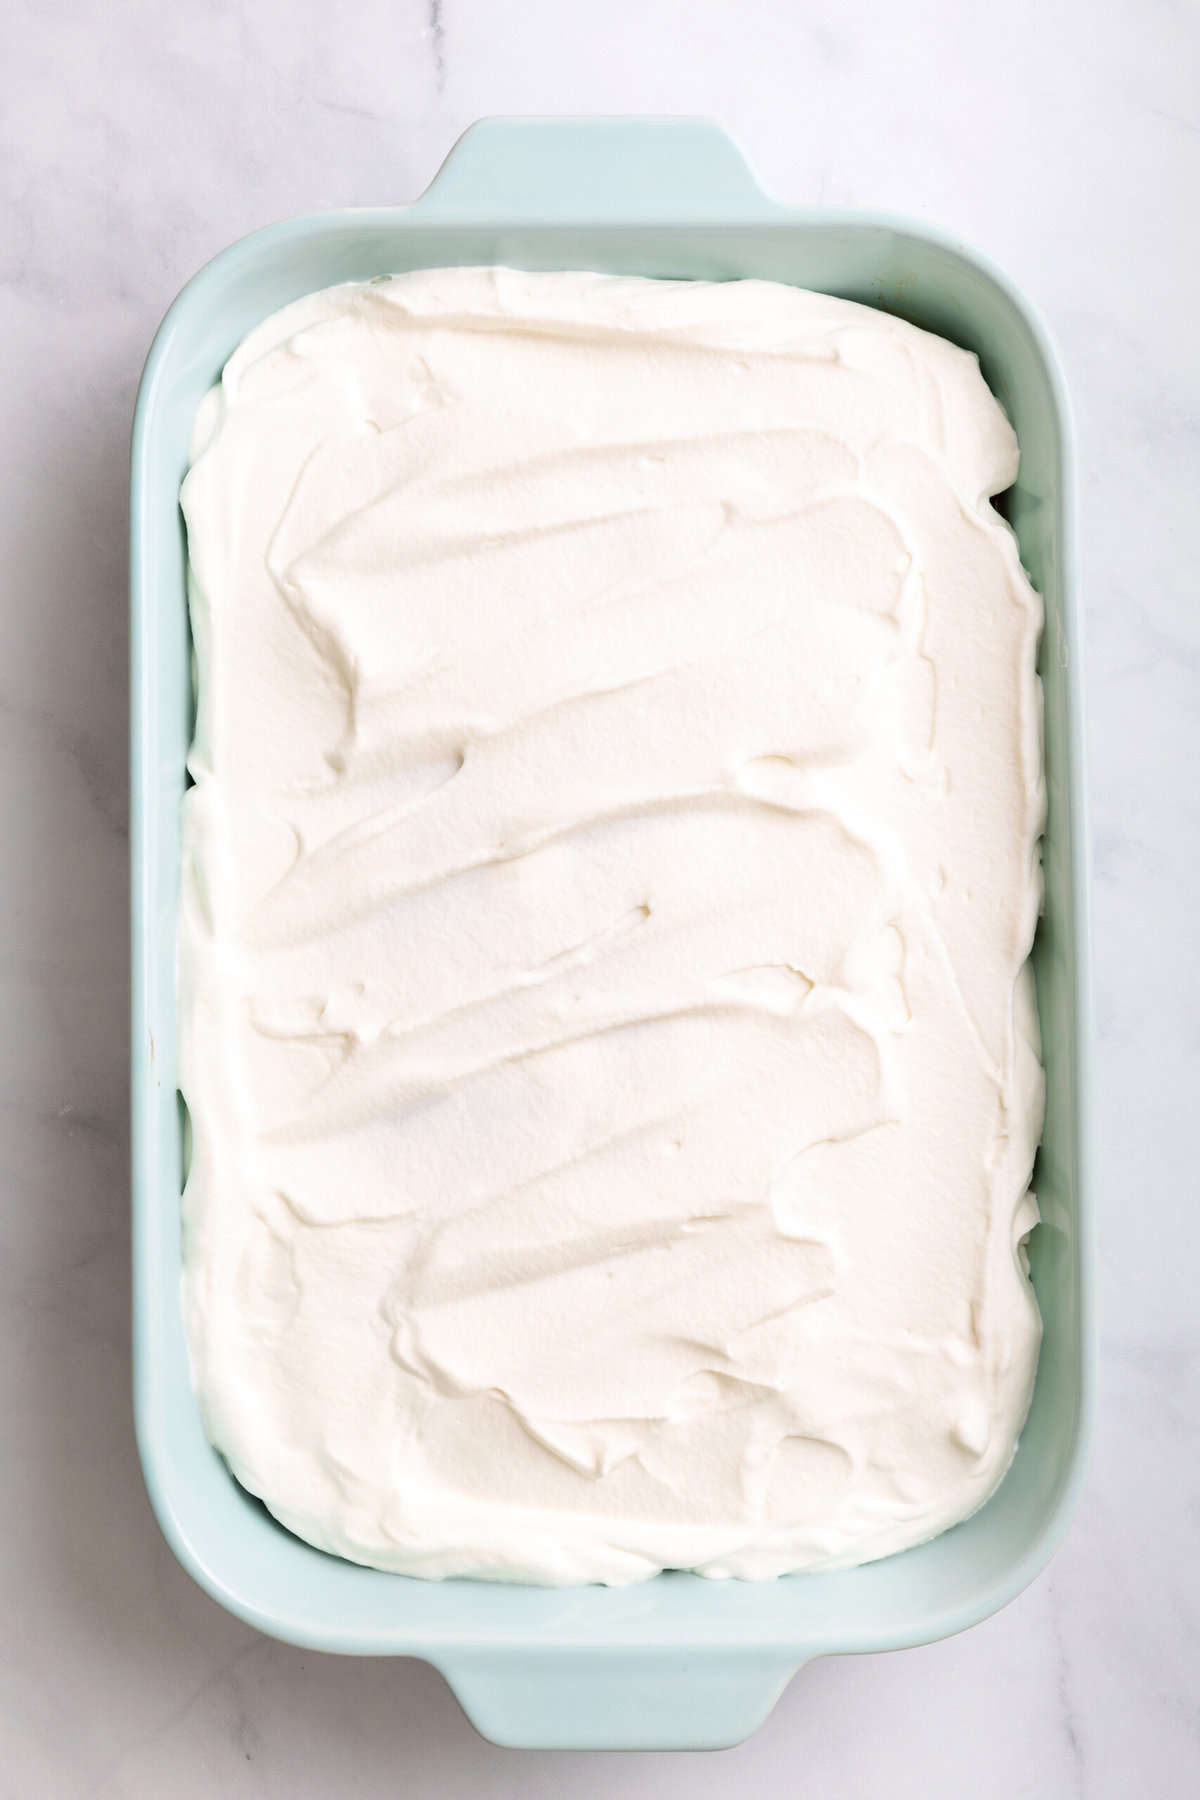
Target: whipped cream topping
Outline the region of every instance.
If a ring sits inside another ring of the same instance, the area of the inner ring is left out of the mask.
[[[388,1570],[559,1583],[632,1581],[670,1566],[748,1578],[869,1560],[928,1538],[978,1508],[1007,1470],[1030,1397],[1041,1327],[1024,1260],[1043,1092],[1029,953],[1040,903],[1041,695],[1034,662],[1042,610],[990,498],[1015,479],[1016,439],[969,353],[872,309],[764,282],[710,284],[462,268],[339,287],[299,301],[251,333],[202,407],[185,485],[199,710],[185,813],[180,971],[182,1087],[191,1115],[183,1293],[195,1380],[212,1440],[281,1522],[320,1547]]]

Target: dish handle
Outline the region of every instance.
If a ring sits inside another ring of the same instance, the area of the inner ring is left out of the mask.
[[[506,1648],[502,1651],[457,1651],[438,1659],[438,1666],[471,1723],[488,1740],[504,1747],[582,1749],[724,1749],[743,1742],[764,1722],[799,1665],[793,1655],[704,1647],[694,1650],[519,1650]]]
[[[460,137],[414,210],[429,220],[551,224],[751,222],[779,211],[760,187],[741,150],[717,124],[700,116],[574,118],[498,117],[479,120]]]

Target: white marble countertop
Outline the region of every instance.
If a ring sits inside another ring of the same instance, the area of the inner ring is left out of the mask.
[[[1200,863],[1200,617],[1195,601],[1200,385],[1194,318],[1200,263],[1200,9],[1163,0],[1012,0],[1000,9],[944,0],[605,0],[375,0],[343,10],[323,0],[14,0],[3,76],[3,184],[0,762],[5,878],[0,888],[0,1164],[5,1172],[0,1308],[6,1626],[0,1685],[0,1794],[17,1797],[449,1796],[794,1794],[922,1800],[1200,1793],[1200,1307],[1200,1189],[1185,1134],[1200,1084],[1195,906]],[[438,1676],[420,1664],[322,1658],[271,1642],[219,1611],[173,1563],[145,1500],[130,1432],[127,1209],[126,452],[135,381],[154,326],[183,280],[230,239],[275,217],[322,207],[413,198],[464,125],[486,112],[710,112],[740,136],[769,188],[789,199],[892,207],[948,226],[991,253],[1049,317],[1073,391],[1081,449],[1098,962],[1097,1175],[1104,1352],[1099,1440],[1077,1524],[1049,1572],[1003,1614],[959,1639],[915,1652],[810,1665],[749,1745],[718,1756],[622,1758],[500,1752],[473,1736]]]

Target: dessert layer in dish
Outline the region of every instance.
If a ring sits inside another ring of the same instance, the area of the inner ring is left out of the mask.
[[[1015,479],[1017,444],[972,355],[876,310],[764,282],[710,284],[463,268],[334,288],[288,307],[244,341],[202,409],[185,486],[199,711],[186,806],[180,963],[182,1084],[191,1119],[183,1294],[195,1377],[211,1439],[283,1524],[328,1551],[395,1571],[557,1583],[630,1582],[669,1566],[748,1578],[869,1560],[920,1542],[973,1512],[1005,1474],[1031,1396],[1040,1324],[1024,1261],[1042,1091],[1030,953],[1041,891],[1040,604],[990,498]]]

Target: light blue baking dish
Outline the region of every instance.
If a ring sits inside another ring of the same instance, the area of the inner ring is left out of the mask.
[[[975,1624],[1012,1599],[1045,1564],[1062,1536],[1080,1484],[1094,1388],[1090,1229],[1087,1205],[1090,959],[1079,614],[1075,595],[1071,450],[1062,381],[1040,325],[1010,283],[955,240],[897,217],[784,207],[763,195],[731,141],[702,120],[486,120],[466,134],[416,205],[324,214],[272,226],[227,249],[190,281],[161,324],[138,393],[132,448],[133,1330],[137,1435],[147,1486],[162,1529],[183,1565],[215,1599],[268,1634],[324,1651],[422,1657],[441,1669],[477,1729],[498,1744],[605,1748],[730,1746],[754,1731],[800,1665],[819,1655],[894,1649],[938,1639]],[[179,1301],[183,1112],[175,1081],[175,947],[180,815],[191,715],[184,534],[177,500],[195,408],[241,337],[265,316],[304,293],[336,282],[417,267],[476,263],[710,278],[767,277],[878,304],[976,350],[1021,439],[1021,475],[1008,504],[1025,563],[1047,603],[1042,655],[1049,810],[1045,847],[1046,908],[1035,954],[1048,1089],[1045,1136],[1036,1179],[1043,1217],[1031,1254],[1046,1333],[1032,1411],[1012,1470],[991,1502],[970,1520],[922,1548],[852,1571],[743,1585],[671,1573],[634,1588],[551,1590],[460,1581],[429,1583],[364,1569],[320,1553],[289,1534],[236,1484],[205,1438],[190,1383]]]

